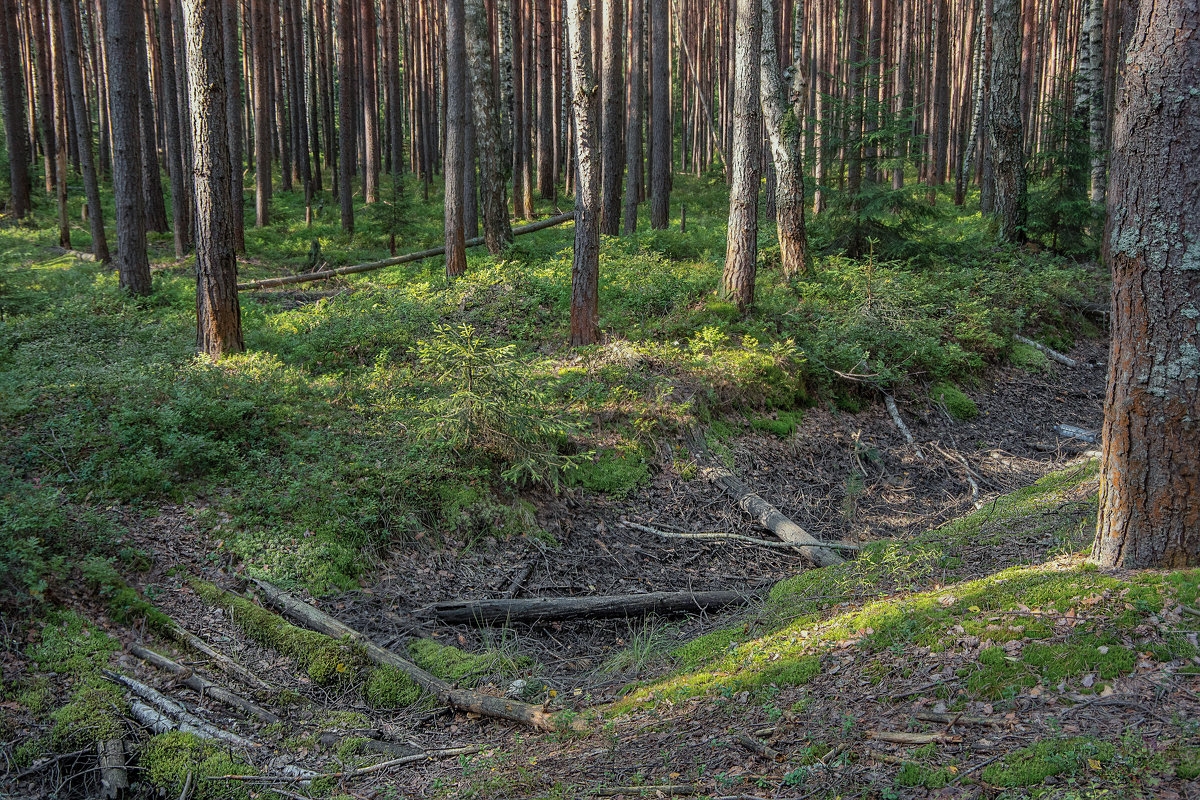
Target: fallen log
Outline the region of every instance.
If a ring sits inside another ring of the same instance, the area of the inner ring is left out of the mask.
[[[434,604],[433,611],[439,621],[451,624],[469,624],[484,625],[545,620],[613,617],[694,612],[747,602],[751,597],[743,593],[734,591],[712,591],[696,592],[684,591],[604,596],[448,601]]]
[[[260,747],[258,743],[220,728],[192,714],[177,702],[136,679],[104,669],[102,675],[109,680],[122,686],[145,702],[131,704],[131,708],[135,706],[143,706],[134,714],[138,721],[149,720],[148,727],[157,732],[176,730],[193,733],[202,738],[220,740],[239,747],[254,748]],[[147,709],[153,713],[147,714]]]
[[[187,646],[207,657],[222,671],[246,685],[257,690],[272,691],[271,686],[234,660],[214,649],[200,638],[185,629],[172,619],[171,625],[163,630],[179,643]]]
[[[136,644],[131,644],[128,649],[132,655],[176,676],[179,682],[203,695],[208,695],[232,707],[245,712],[258,719],[270,723],[279,722],[280,718],[271,712],[208,680],[197,674],[189,668],[179,664],[163,655]]]
[[[267,600],[283,611],[284,615],[314,630],[337,639],[348,638],[363,648],[368,658],[375,664],[394,667],[409,677],[419,686],[437,697],[439,701],[459,710],[526,724],[541,730],[557,731],[566,727],[573,730],[583,730],[587,727],[578,717],[567,725],[561,725],[555,715],[548,712],[542,707],[482,694],[471,690],[455,687],[392,652],[381,647],[352,628],[329,615],[261,579],[254,579],[253,583]]]
[[[122,796],[130,787],[126,763],[124,742],[120,739],[110,739],[96,743],[102,787],[102,796],[110,800]]]
[[[381,269],[387,267],[434,257],[445,253],[445,247],[441,246],[377,261],[308,273],[241,283],[237,287],[239,291],[255,290],[285,285],[322,280],[342,275],[355,274]],[[513,236],[528,234],[559,225],[574,218],[574,210],[512,229]],[[483,237],[476,237],[466,240],[465,247],[481,246],[485,241]]]
[[[900,415],[896,402],[892,396],[884,394],[885,406],[894,423],[905,439],[908,444],[913,448],[918,459],[924,460],[924,456],[920,449],[916,444],[912,433]]]
[[[810,535],[804,529],[778,511],[775,507],[756,494],[729,470],[720,466],[701,467],[701,474],[718,486],[746,512],[752,516],[765,528],[782,540],[797,545],[800,553],[819,566],[833,566],[845,560],[833,550],[820,545],[824,544]],[[711,461],[710,454],[702,436],[694,428],[690,433],[693,458],[700,463]]]
[[[1053,429],[1056,434],[1064,437],[1078,439],[1092,444],[1096,444],[1100,442],[1100,436],[1099,432],[1082,428],[1076,426],[1065,424],[1056,424]]]
[[[743,747],[772,761],[783,761],[785,758],[782,753],[757,739],[745,733],[742,733],[735,736],[735,741]]]
[[[1014,334],[1014,340],[1035,348],[1044,354],[1049,358],[1068,367],[1075,367],[1079,365],[1077,361],[1047,346],[1019,334]]]
[[[734,533],[716,532],[681,533],[664,531],[652,527],[630,522],[624,520],[623,525],[633,529],[653,534],[664,538],[687,539],[705,541],[738,541],[772,549],[779,549],[798,550],[800,546],[787,542],[766,540]],[[823,547],[835,550],[857,552],[861,550],[859,546],[841,542],[834,543],[820,542],[815,546]]]

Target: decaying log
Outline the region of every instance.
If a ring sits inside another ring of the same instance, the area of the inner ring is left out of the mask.
[[[876,761],[899,766],[903,766],[909,763],[906,759],[869,748],[865,749],[865,755]]]
[[[772,761],[781,761],[785,760],[783,754],[757,739],[747,734],[743,733],[735,736],[735,741],[743,747]]]
[[[175,621],[171,619],[171,625],[164,631],[178,642],[195,650],[208,658],[222,671],[251,688],[266,691],[272,691],[271,686],[234,660],[214,649],[196,635],[188,631]]]
[[[179,682],[203,695],[211,696],[229,706],[245,712],[265,722],[272,723],[281,721],[277,715],[202,677],[189,668],[179,664],[163,655],[136,644],[132,644],[128,648],[131,654],[155,666],[176,676]]]
[[[913,435],[901,416],[894,398],[890,395],[884,394],[885,406],[894,423],[905,439],[909,446],[913,448],[916,456],[923,461],[924,455],[916,443]]]
[[[1077,361],[1047,346],[1019,334],[1014,334],[1015,340],[1039,350],[1049,358],[1068,367],[1075,367],[1079,365]]]
[[[1060,436],[1077,439],[1093,444],[1100,443],[1100,434],[1096,431],[1090,430],[1071,425],[1063,424],[1058,424],[1054,426],[1054,432]]]
[[[735,591],[714,591],[692,592],[685,591],[603,596],[455,601],[447,601],[434,604],[433,610],[439,621],[452,624],[471,624],[484,625],[559,619],[594,618],[691,612],[745,603],[752,597]]]
[[[664,531],[653,527],[627,521],[622,521],[623,526],[649,533],[665,538],[684,539],[706,541],[739,541],[771,549],[799,550],[799,546],[788,542],[767,540],[735,533],[713,532],[683,533]],[[832,543],[820,542],[817,546],[842,551],[857,552],[861,550],[859,546],[841,542]]]
[[[701,467],[701,473],[709,480],[720,487],[746,512],[757,519],[761,525],[782,540],[799,546],[799,552],[818,566],[832,566],[843,562],[843,558],[830,548],[820,547],[823,543],[809,535],[804,529],[786,517],[772,505],[756,494],[729,470],[721,466]],[[693,457],[700,463],[712,462],[703,436],[693,429],[690,433]]]
[[[366,752],[398,758],[417,754],[424,751],[420,748],[409,744],[382,741],[378,739],[355,732],[345,733],[326,731],[317,735],[317,742],[323,747],[330,750],[335,750],[347,739],[360,739],[360,748]]]
[[[102,796],[110,799],[122,796],[130,787],[129,779],[126,765],[124,742],[120,739],[110,739],[96,743],[102,786]]]
[[[555,716],[542,707],[482,694],[471,690],[455,687],[392,652],[381,647],[347,625],[263,580],[256,578],[253,582],[263,597],[283,611],[284,615],[314,630],[337,639],[348,638],[363,647],[368,658],[375,664],[394,667],[408,676],[419,686],[437,697],[439,701],[460,710],[494,718],[504,719],[529,725],[540,730],[555,731],[563,728]],[[574,730],[582,730],[587,727],[580,718],[574,718],[567,727]]]
[[[109,680],[122,686],[150,706],[136,709],[134,717],[157,733],[177,729],[204,738],[223,741],[239,747],[258,748],[259,744],[242,736],[222,729],[188,712],[182,705],[151,687],[130,677],[104,669],[102,674]],[[135,702],[131,706],[144,706]],[[153,714],[144,713],[148,708]]]
[[[445,254],[445,247],[441,246],[422,251],[402,255],[382,260],[328,270],[241,283],[237,287],[239,291],[254,290],[284,285],[322,280],[341,275],[356,274],[433,257]],[[513,236],[523,235],[559,225],[574,218],[574,210],[548,218],[512,229]],[[482,245],[486,242],[482,236],[465,240],[466,248]]]

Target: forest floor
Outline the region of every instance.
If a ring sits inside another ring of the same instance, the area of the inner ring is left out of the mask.
[[[504,260],[472,255],[469,275],[447,285],[435,264],[412,265],[309,290],[242,295],[248,354],[212,364],[191,353],[194,280],[163,235],[151,236],[157,291],[145,301],[123,297],[110,274],[47,247],[48,229],[0,229],[0,346],[2,682],[3,793],[34,797],[94,796],[100,785],[95,742],[124,738],[136,797],[960,797],[1199,797],[1197,571],[1101,574],[1085,562],[1096,514],[1095,445],[1054,431],[1062,423],[1095,432],[1102,420],[1106,349],[1095,301],[1105,290],[1097,269],[1046,254],[993,248],[971,213],[952,209],[927,229],[922,246],[862,257],[822,256],[816,273],[787,281],[773,268],[767,227],[757,308],[743,316],[714,296],[723,226],[723,186],[680,178],[691,228],[605,241],[601,303],[606,344],[576,352],[563,347],[569,289],[569,227],[522,238]],[[572,732],[544,733],[440,707],[394,675],[365,664],[360,649],[286,625],[246,579],[268,579],[448,682],[544,707]],[[432,606],[445,600],[588,596],[733,589],[748,602],[729,612],[480,627],[439,623]],[[634,526],[771,538],[710,481],[688,445],[687,432],[701,430],[712,456],[816,538],[861,546],[845,563],[816,570],[795,552],[743,542],[663,539]],[[331,221],[247,231],[249,277],[302,271],[311,239],[333,265],[379,258],[381,220],[364,213],[365,232],[344,238]],[[148,735],[104,669],[138,678],[254,746],[215,746],[187,733]],[[128,650],[141,642],[264,707],[280,722],[255,721],[153,668]],[[166,615],[248,669],[266,688],[236,680],[164,635]],[[1077,366],[1057,365],[1013,338],[1020,331],[1071,354]],[[880,401],[892,394],[917,443],[909,446]],[[429,245],[438,232],[420,223],[406,230],[404,250]],[[436,219],[437,196],[405,207],[414,220]],[[464,370],[479,375],[474,398],[460,391]],[[815,223],[814,245],[833,236]],[[476,439],[461,440],[464,414]]]

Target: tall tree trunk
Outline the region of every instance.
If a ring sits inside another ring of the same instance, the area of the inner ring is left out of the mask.
[[[108,0],[105,34],[112,136],[114,149],[113,180],[118,247],[117,262],[120,286],[135,295],[148,295],[151,290],[151,278],[146,248],[145,222],[143,204],[143,193],[139,88],[144,61],[139,66],[137,38],[143,36],[141,9],[124,0]]]
[[[733,133],[730,151],[732,158],[732,181],[727,233],[727,247],[721,294],[743,310],[753,304],[757,263],[758,197],[761,174],[760,91],[762,28],[762,0],[736,0],[735,38],[735,64]]]
[[[375,51],[376,35],[376,22],[374,0],[365,0],[361,6],[361,26],[363,33],[360,42],[362,48],[363,82],[359,87],[364,111],[364,151],[363,155],[366,180],[364,188],[364,199],[367,204],[377,202],[380,164],[379,118],[377,88]]]
[[[1000,240],[1011,242],[1023,240],[1026,215],[1026,184],[1020,92],[1021,15],[1017,0],[993,0],[993,47],[988,121],[990,154],[995,186],[994,206]]]
[[[600,182],[597,123],[599,100],[591,44],[591,3],[587,0],[566,0],[566,20],[569,31],[570,66],[575,128],[576,177],[575,232],[572,274],[571,321],[570,346],[583,346],[598,343],[600,339],[598,312]]]
[[[209,0],[183,0],[192,125],[194,164],[194,193],[196,212],[197,350],[214,358],[245,349],[241,327],[233,224],[232,179],[227,113],[224,21],[225,15],[220,3]]]
[[[26,9],[29,22],[29,37],[36,51],[33,67],[36,75],[37,93],[38,123],[42,133],[44,184],[47,194],[53,192],[56,180],[54,162],[57,145],[57,135],[54,114],[53,77],[51,71],[50,38],[47,34],[44,16],[44,0],[30,0],[27,4]]]
[[[242,97],[241,68],[238,37],[239,21],[239,0],[221,0],[222,5],[223,43],[225,75],[226,123],[228,127],[228,146],[229,152],[232,241],[236,252],[245,252],[244,231],[244,193],[242,165],[243,149],[243,134],[241,120]]]
[[[176,258],[182,258],[186,251],[192,202],[186,192],[183,174],[183,155],[181,151],[180,126],[180,112],[177,89],[173,23],[169,0],[160,0],[158,9],[159,15],[159,46],[162,54],[163,72],[163,107],[160,112],[164,121],[166,145],[166,156],[172,201],[172,222]]]
[[[1080,37],[1086,37],[1089,55],[1088,64],[1081,66],[1088,88],[1089,112],[1089,146],[1091,158],[1090,170],[1091,174],[1090,199],[1093,204],[1100,205],[1104,203],[1106,191],[1106,163],[1105,124],[1106,120],[1105,103],[1103,28],[1103,0],[1083,0],[1087,6],[1087,15]]]
[[[350,234],[354,231],[354,216],[352,182],[355,171],[354,155],[355,145],[355,104],[357,99],[354,45],[354,17],[352,5],[356,0],[335,0],[338,4],[338,22],[337,31],[339,55],[338,66],[339,102],[338,106],[339,124],[338,169],[338,181],[342,229]]]
[[[1195,156],[1200,144],[1200,95],[1180,90],[1200,84],[1200,1],[1171,0],[1125,6],[1126,49],[1123,80],[1118,90],[1108,200],[1107,262],[1113,271],[1112,338],[1104,428],[1098,527],[1093,554],[1103,567],[1131,568],[1200,566],[1200,470],[1197,429],[1200,410],[1200,163]]]
[[[776,218],[783,273],[789,277],[807,273],[807,238],[804,215],[805,198],[802,168],[799,151],[801,128],[794,120],[790,128],[786,125],[779,57],[774,37],[775,23],[774,0],[760,0],[762,17],[761,76],[761,103],[776,174]],[[797,74],[793,86],[794,96],[803,97],[801,73],[801,64],[795,63],[793,67]],[[796,113],[795,120],[802,119],[801,113]]]
[[[157,153],[157,140],[153,99],[149,81],[145,19],[139,8],[135,44],[136,48],[137,82],[139,117],[142,141],[141,147],[143,198],[143,210],[146,230],[165,233],[168,229],[163,189]]]
[[[445,188],[444,223],[446,275],[452,277],[464,274],[466,270],[464,216],[465,171],[469,162],[465,148],[466,130],[466,58],[464,24],[464,0],[446,0],[446,135],[444,161]]]
[[[551,21],[550,0],[536,0],[534,7],[535,21],[538,108],[537,121],[537,175],[539,195],[545,200],[556,200],[556,176],[554,166],[554,111],[552,71],[553,67],[551,43]]]
[[[484,0],[465,0],[465,32],[471,80],[480,187],[480,195],[485,241],[488,251],[493,255],[500,255],[514,239],[505,203],[504,163],[498,106],[493,78],[493,62],[491,40]]]
[[[624,151],[622,145],[624,95],[622,70],[624,55],[623,41],[624,37],[623,12],[624,0],[605,0],[601,51],[602,65],[601,71],[603,112],[601,119],[602,196],[601,233],[609,235],[618,235],[621,223],[622,199],[621,190],[625,166]]]
[[[59,246],[71,249],[70,229],[67,204],[67,185],[69,122],[69,111],[70,101],[67,85],[64,49],[63,28],[56,0],[46,0],[46,22],[50,43],[50,68],[52,72],[53,104],[53,119],[56,126],[54,167],[59,233]]]
[[[27,131],[21,66],[19,62],[20,48],[17,32],[17,15],[16,0],[0,0],[0,77],[3,81],[3,106],[10,175],[10,211],[18,220],[31,211],[31,186],[29,172],[29,143]]]
[[[83,176],[92,242],[92,252],[100,263],[108,263],[110,259],[104,225],[104,215],[99,192],[98,178],[93,155],[92,130],[85,96],[77,29],[71,22],[76,10],[73,0],[59,0],[60,17],[63,23],[64,53],[68,88],[76,122],[76,133],[81,169]]]
[[[666,229],[669,223],[669,208],[672,137],[670,110],[669,52],[667,31],[669,18],[667,0],[648,0],[649,7],[651,87],[652,101],[650,110],[651,122],[651,172],[650,177],[651,207],[650,222],[653,229]]]
[[[626,146],[625,162],[627,169],[623,232],[627,235],[635,233],[637,225],[638,205],[644,193],[642,182],[644,82],[643,68],[645,47],[643,0],[631,0],[629,27],[631,32],[630,39],[627,111]]]
[[[254,101],[254,129],[256,209],[256,227],[269,225],[272,189],[272,150],[271,117],[273,111],[271,103],[270,63],[269,0],[249,0],[252,9]]]

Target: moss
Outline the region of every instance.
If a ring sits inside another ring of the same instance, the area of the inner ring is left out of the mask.
[[[235,624],[256,641],[295,659],[304,666],[310,678],[317,683],[323,684],[354,678],[366,663],[362,653],[348,643],[338,641],[327,636],[292,625],[279,616],[246,599],[225,591],[206,581],[192,580],[192,586],[207,603],[226,609]]]
[[[513,658],[493,649],[479,654],[469,653],[450,645],[443,645],[431,639],[416,639],[408,648],[415,664],[444,680],[461,683],[466,683],[486,675],[494,675],[501,678],[513,677],[523,669],[532,665],[532,661],[522,657]]]
[[[896,784],[907,787],[923,787],[929,789],[938,789],[946,787],[952,775],[948,769],[931,767],[913,762],[908,762],[901,767],[896,776]]]
[[[369,740],[367,737],[346,737],[339,742],[336,752],[339,759],[346,761],[355,756],[364,752],[365,746]]]
[[[63,611],[51,614],[48,624],[41,630],[41,641],[30,649],[28,653],[40,670],[61,673],[87,673],[108,664],[110,654],[120,649],[120,643],[72,611]]]
[[[1045,372],[1049,367],[1049,361],[1045,354],[1033,347],[1021,342],[1016,342],[1009,354],[1009,360],[1012,365],[1029,372],[1036,373]]]
[[[979,416],[979,410],[975,402],[958,388],[952,384],[944,382],[939,382],[931,385],[929,389],[929,394],[932,400],[943,405],[951,417],[957,420],[968,420]]]
[[[728,628],[709,632],[676,648],[669,654],[680,670],[685,671],[694,670],[717,659],[733,643],[744,639],[743,630],[736,628]]]
[[[31,738],[16,745],[12,752],[12,763],[15,768],[20,769],[28,767],[38,758],[50,752],[47,740],[40,738]]]
[[[751,429],[772,433],[781,438],[789,436],[798,428],[803,418],[803,412],[778,411],[774,418],[766,417],[755,418],[751,420]]]
[[[34,714],[42,714],[48,707],[52,698],[48,678],[40,676],[29,680],[12,693],[12,699]]]
[[[409,676],[392,666],[384,665],[375,667],[368,676],[363,688],[364,699],[372,706],[378,708],[394,708],[411,706],[422,698],[422,690]]]
[[[348,730],[366,728],[371,725],[371,719],[365,714],[360,712],[340,711],[329,711],[320,718],[319,727],[326,728]]]
[[[635,451],[629,452],[607,451],[599,454],[590,461],[585,461],[568,473],[572,485],[616,496],[624,496],[649,479],[649,469],[641,454]]]
[[[128,713],[129,705],[122,691],[107,681],[94,676],[88,678],[80,688],[75,691],[70,702],[52,714],[51,740],[57,750],[64,751],[86,746],[96,742],[120,737],[124,730],[124,716]]]
[[[172,732],[152,737],[140,751],[140,765],[154,785],[174,796],[179,794],[190,772],[193,777],[194,797],[200,800],[207,798],[220,798],[224,800],[250,798],[250,790],[239,782],[224,782],[209,780],[207,778],[232,774],[258,774],[250,764],[233,757],[227,749],[204,741],[189,733]]]
[[[1193,780],[1200,777],[1200,748],[1190,748],[1185,750],[1181,753],[1179,762],[1175,768],[1175,776],[1184,780]]]
[[[1042,783],[1046,778],[1063,774],[1070,775],[1101,765],[1113,758],[1115,747],[1111,744],[1084,737],[1048,739],[1018,750],[1005,756],[1003,760],[983,769],[982,777],[987,783],[1006,788],[1032,786]]]

